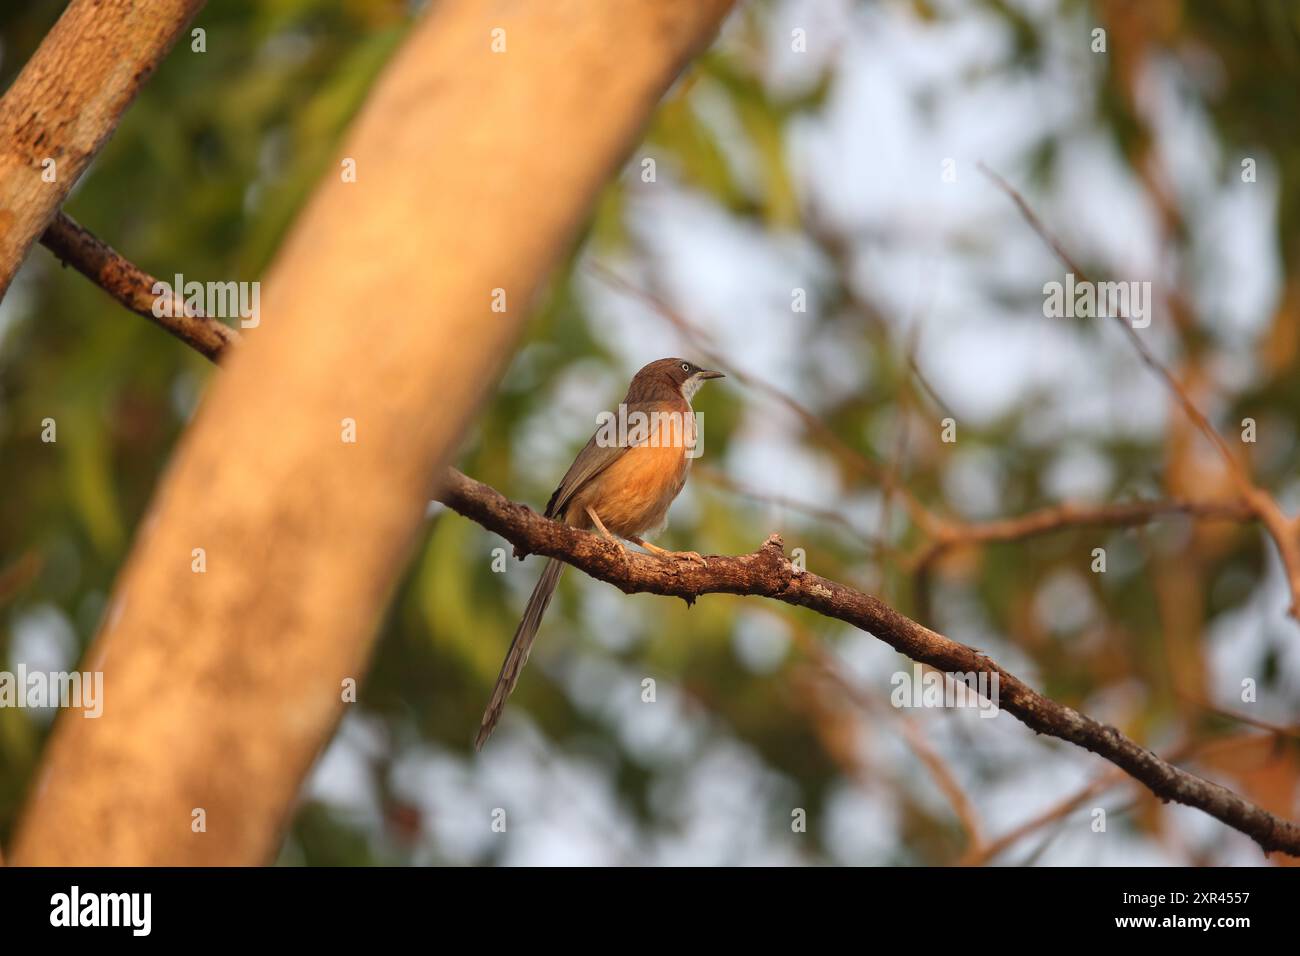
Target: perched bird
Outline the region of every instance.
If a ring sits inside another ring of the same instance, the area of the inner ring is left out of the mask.
[[[635,375],[620,406],[615,429],[607,419],[577,456],[548,502],[545,516],[582,530],[595,530],[624,547],[621,537],[664,559],[704,561],[696,552],[670,552],[642,539],[642,535],[657,533],[665,524],[669,507],[684,486],[697,439],[691,399],[705,380],[724,377],[721,372],[704,369],[681,358],[665,358],[646,365]],[[528,658],[543,615],[555,591],[564,563],[550,558],[530,598],[499,675],[474,744],[479,750],[492,732]]]

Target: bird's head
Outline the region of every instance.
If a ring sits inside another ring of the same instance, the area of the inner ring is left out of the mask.
[[[644,366],[634,377],[628,393],[628,401],[650,401],[679,396],[689,403],[696,392],[706,380],[725,377],[722,372],[705,369],[683,358],[664,358]]]

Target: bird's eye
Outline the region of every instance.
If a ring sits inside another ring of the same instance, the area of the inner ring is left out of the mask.
[[[690,367],[689,363],[683,363],[681,367],[683,371],[690,372]]]

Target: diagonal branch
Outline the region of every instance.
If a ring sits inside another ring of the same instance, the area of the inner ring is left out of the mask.
[[[1292,596],[1289,614],[1300,621],[1300,516],[1288,516],[1273,496],[1253,481],[1246,466],[1232,451],[1223,437],[1212,425],[1176,378],[1150,351],[1130,323],[1116,310],[1115,320],[1131,342],[1143,363],[1159,377],[1196,428],[1218,452],[1243,502],[1258,519],[1277,546]],[[1055,235],[1051,233],[1023,196],[1002,177],[981,163],[980,168],[990,180],[1010,198],[1030,226],[1065,266],[1081,280],[1088,281],[1088,276]]]
[[[932,746],[916,721],[899,711],[894,711],[903,718],[897,721],[898,730],[907,745],[930,773],[935,783],[948,801],[967,836],[970,848],[968,852],[977,852],[985,843],[982,826],[974,804],[936,749]],[[798,638],[800,647],[813,661],[816,667],[835,688],[869,720],[879,717],[882,711],[888,710],[883,701],[870,695],[843,673],[843,669],[820,641],[805,633],[801,633]]]
[[[690,603],[707,593],[763,596],[848,623],[876,637],[912,659],[951,674],[980,673],[998,677],[1000,707],[1037,732],[1076,744],[1112,762],[1164,800],[1195,807],[1253,838],[1266,852],[1280,850],[1300,857],[1300,825],[1271,814],[1224,787],[1177,768],[1110,727],[1042,695],[977,650],[923,627],[874,597],[812,573],[798,570],[786,559],[779,536],[773,535],[755,552],[737,556],[709,556],[707,568],[628,552],[596,535],[573,529],[548,519],[451,468],[436,498],[457,512],[507,539],[521,552],[556,557],[628,593],[642,592],[680,597]]]
[[[966,853],[958,862],[958,866],[980,866],[988,863],[1014,844],[1044,827],[1063,819],[1090,799],[1103,793],[1124,780],[1124,773],[1117,768],[1112,768],[1035,816],[985,844]],[[1266,735],[1234,735],[1207,741],[1186,742],[1172,749],[1165,758],[1170,761],[1180,761],[1208,756],[1212,753],[1248,746],[1254,742],[1267,739]]]
[[[70,265],[129,310],[155,323],[214,362],[220,360],[226,348],[240,341],[240,334],[234,329],[185,305],[177,289],[175,309],[163,299],[168,308],[154,310],[161,297],[152,292],[158,283],[154,277],[129,261],[66,214],[59,212],[39,240],[66,265]]]

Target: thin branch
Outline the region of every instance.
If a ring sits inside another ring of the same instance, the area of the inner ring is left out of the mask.
[[[804,500],[764,490],[735,478],[712,466],[697,464],[692,469],[692,479],[701,479],[739,496],[777,508],[792,511],[819,522],[836,527],[857,542],[864,545],[868,553],[875,554],[887,550],[883,539],[856,526],[840,512],[830,508],[822,507]]]
[[[239,331],[184,305],[183,290],[174,290],[158,295],[153,292],[159,281],[129,261],[66,214],[60,211],[39,240],[66,265],[70,265],[129,310],[155,323],[214,362],[220,361],[225,350],[240,341]],[[155,310],[156,303],[164,307]]]
[[[893,418],[896,424],[895,446],[892,459],[886,472],[891,480],[882,488],[878,523],[880,541],[892,542],[892,505],[895,488],[903,484],[906,476],[907,450],[910,413],[912,409],[912,381],[905,370],[899,377],[893,412]],[[920,314],[911,325],[903,351],[906,363],[911,363],[915,357],[920,329]],[[878,565],[876,569],[878,585],[881,591],[888,596],[885,569]]]
[[[948,524],[927,544],[920,548],[909,563],[913,570],[927,567],[942,554],[956,547],[966,545],[1018,541],[1047,534],[1064,528],[1084,526],[1105,527],[1126,527],[1145,524],[1159,517],[1180,514],[1202,519],[1247,522],[1256,516],[1246,504],[1236,501],[1204,501],[1181,499],[1169,499],[1094,505],[1068,502],[1039,509],[1014,517],[975,522],[957,522]]]
[[[1132,343],[1140,358],[1164,383],[1202,434],[1217,449],[1242,491],[1252,486],[1242,464],[1232,452],[1222,437],[1206,418],[1174,376],[1156,359],[1133,327],[1116,309],[1113,318]],[[1070,254],[1056,236],[1050,232],[1023,196],[1002,177],[981,162],[977,167],[1013,201],[1026,221],[1065,266],[1082,282],[1090,282],[1087,272]]]
[[[1041,828],[1064,818],[1090,799],[1107,790],[1124,778],[1124,772],[1116,768],[1101,775],[1079,790],[1004,834],[980,846],[974,847],[957,862],[958,866],[981,866],[994,859],[1008,848]]]
[[[978,814],[973,803],[941,756],[926,738],[916,721],[898,711],[894,711],[898,716],[896,723],[905,742],[930,773],[935,782],[948,801],[968,838],[968,853],[977,852],[985,842]],[[821,673],[838,688],[842,695],[868,718],[878,716],[884,708],[844,674],[841,666],[819,641],[801,631],[799,635],[799,647],[810,656]]]
[[[1294,741],[1300,741],[1300,724],[1284,725],[1271,722],[1237,711],[1220,707],[1196,696],[1177,691],[1176,695],[1204,712],[1221,718],[1267,731],[1279,738],[1287,738]]]
[[[936,407],[944,417],[956,419],[956,415],[931,383],[922,370],[914,352],[908,356],[908,365],[916,382],[920,385],[920,390]]]
[[[1088,800],[1104,792],[1125,779],[1125,773],[1118,768],[1112,768],[1034,817],[964,855],[957,863],[961,866],[981,866],[994,859],[1012,845],[1041,828],[1063,819]],[[1266,738],[1262,735],[1233,735],[1209,741],[1184,743],[1167,753],[1164,759],[1173,763],[1197,757],[1203,757],[1220,750],[1241,747]]]
[[[756,552],[737,556],[709,556],[707,567],[630,553],[599,536],[554,522],[451,468],[435,497],[452,509],[510,541],[521,554],[535,553],[560,559],[628,593],[649,593],[680,597],[690,604],[707,592],[762,596],[848,623],[880,639],[908,657],[949,674],[982,673],[998,679],[1000,707],[1034,730],[1083,747],[1114,763],[1162,799],[1198,808],[1253,838],[1266,852],[1280,850],[1300,857],[1300,825],[1271,814],[1224,787],[1177,768],[1110,727],[1042,695],[976,649],[951,640],[907,618],[874,597],[797,568],[786,559],[779,536],[773,535]]]
[[[865,295],[854,280],[854,245],[865,234],[860,230],[846,230],[838,226],[814,204],[810,204],[805,210],[802,222],[805,235],[817,246],[841,279],[839,289],[845,308],[859,316],[888,342],[891,325],[877,304]],[[918,325],[914,322],[912,328],[912,345],[905,350],[908,369],[911,373],[911,379],[906,381],[907,390],[914,397],[925,396],[944,417],[956,418],[950,407],[922,371],[916,356]]]
[[[1219,453],[1243,501],[1260,520],[1278,548],[1292,596],[1289,613],[1300,621],[1300,517],[1287,516],[1274,497],[1252,480],[1246,467],[1232,451],[1222,436],[1208,420],[1175,377],[1155,358],[1130,323],[1117,310],[1114,318],[1136,350],[1142,362],[1159,377],[1194,425]],[[1030,226],[1068,269],[1083,281],[1089,281],[1086,273],[1054,234],[1050,232],[1022,195],[1002,177],[980,162],[979,167],[1014,203]]]

